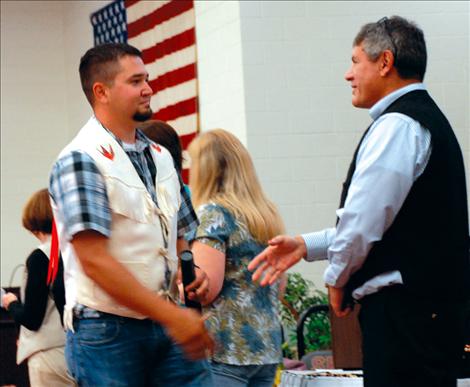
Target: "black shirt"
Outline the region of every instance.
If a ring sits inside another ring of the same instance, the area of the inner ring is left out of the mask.
[[[26,264],[26,268],[28,275],[25,291],[25,298],[22,303],[19,301],[10,302],[9,309],[16,323],[24,326],[28,329],[36,331],[40,328],[45,315],[49,294],[51,291],[57,308],[62,320],[65,301],[65,295],[63,277],[63,268],[62,259],[59,259],[59,266],[56,278],[52,286],[47,285],[47,277],[49,260],[42,250],[36,248],[27,259]]]

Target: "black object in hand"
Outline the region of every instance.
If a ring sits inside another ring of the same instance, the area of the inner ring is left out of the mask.
[[[185,305],[189,308],[197,309],[200,313],[202,309],[200,303],[196,301],[189,299],[185,287],[194,281],[196,277],[195,274],[195,267],[192,252],[188,250],[184,250],[180,255],[181,260],[182,282],[183,280],[184,293]]]
[[[352,298],[352,293],[353,289],[346,285],[346,286],[344,289],[343,299],[342,303],[341,310],[344,310],[348,308],[354,309],[355,302],[353,296]]]

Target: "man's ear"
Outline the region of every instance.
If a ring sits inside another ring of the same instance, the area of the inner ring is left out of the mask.
[[[384,76],[388,75],[393,68],[394,64],[394,57],[393,53],[389,50],[386,50],[382,52],[382,53],[379,60],[380,68],[379,67],[380,75]]]
[[[106,103],[108,100],[108,88],[104,83],[100,82],[96,82],[93,84],[92,91],[93,89],[94,100],[97,102]]]

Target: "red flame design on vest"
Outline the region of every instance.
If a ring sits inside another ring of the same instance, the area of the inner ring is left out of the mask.
[[[112,161],[113,161],[114,157],[114,151],[111,145],[109,145],[109,151],[106,149],[101,145],[100,144],[101,150],[98,151],[104,156]]]

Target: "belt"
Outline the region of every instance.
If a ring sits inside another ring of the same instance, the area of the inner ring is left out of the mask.
[[[117,318],[121,317],[125,319],[128,318],[135,320],[134,318],[122,316],[100,311],[89,307],[82,304],[78,304],[73,307],[72,312],[74,318],[79,319],[95,319],[107,317],[110,318]],[[177,302],[170,296],[169,292],[165,291],[161,291],[157,294],[161,297],[172,303],[177,304]]]
[[[94,309],[81,304],[77,304],[77,305],[73,307],[72,311],[73,315],[74,318],[79,319],[91,319],[95,318],[112,317],[122,317],[120,316],[100,311]]]

